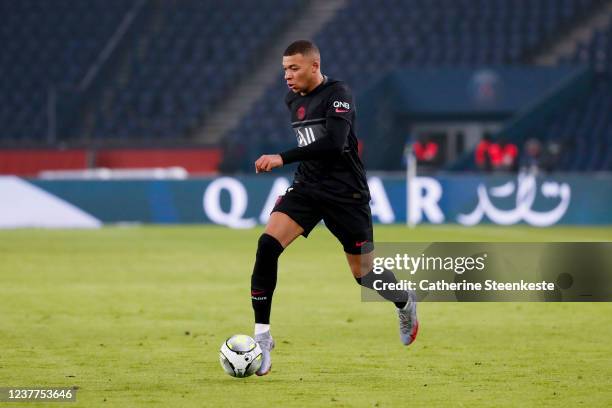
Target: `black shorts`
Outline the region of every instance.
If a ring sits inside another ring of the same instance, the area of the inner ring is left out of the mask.
[[[362,254],[371,252],[373,248],[373,237],[372,218],[369,203],[357,202],[353,203],[339,202],[333,199],[328,195],[295,184],[288,188],[285,194],[279,197],[272,212],[281,212],[287,215],[303,228],[302,236],[307,237],[314,227],[322,220],[335,237],[340,241],[346,253],[353,254]]]

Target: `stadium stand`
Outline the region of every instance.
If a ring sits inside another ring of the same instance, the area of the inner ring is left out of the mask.
[[[103,101],[95,106],[94,119],[89,125],[85,124],[82,131],[84,135],[92,135],[94,139],[117,138],[126,140],[145,139],[177,139],[187,134],[206,119],[207,114],[230,90],[241,77],[248,74],[257,60],[258,54],[274,36],[288,24],[296,10],[297,0],[223,1],[182,0],[159,2],[151,24],[131,40],[125,66],[106,89]]]
[[[475,0],[434,0],[430,1],[410,0],[384,0],[377,2],[353,0],[314,39],[322,50],[323,71],[332,77],[337,76],[350,83],[356,95],[390,70],[405,67],[450,66],[476,67],[486,65],[514,65],[524,63],[525,57],[543,43],[549,41],[570,25],[573,20],[581,18],[598,2],[594,0]],[[278,150],[294,144],[293,137],[288,127],[286,108],[282,102],[286,87],[280,77],[276,85],[271,86],[238,127],[227,135],[226,146],[235,163],[235,150],[250,155],[248,163],[262,152]],[[250,135],[245,141],[244,134]]]
[[[128,59],[113,78],[106,79],[100,98],[94,103],[87,121],[81,119],[77,133],[80,138],[117,138],[130,140],[181,137],[193,126],[205,119],[206,113],[256,61],[258,51],[288,22],[297,9],[298,0],[266,0],[255,2],[240,0],[221,2],[209,0],[183,0],[179,1],[151,1],[145,3],[152,18],[133,36],[126,38]],[[83,78],[136,0],[89,0],[85,2],[30,0],[19,1],[1,0],[0,17],[3,51],[0,55],[0,67],[2,71],[1,90],[7,101],[0,109],[0,124],[3,129],[1,142],[44,142],[48,128],[47,106],[50,87],[75,87]]]
[[[103,79],[100,95],[78,112],[73,133],[82,139],[102,144],[112,139],[127,143],[145,141],[172,143],[186,138],[192,130],[202,124],[211,110],[257,62],[258,55],[295,17],[303,4],[300,0],[227,1],[199,0],[163,1],[146,1],[148,19],[133,36],[126,36],[114,72]],[[356,95],[392,69],[404,67],[510,65],[524,64],[529,56],[591,11],[600,0],[352,0],[313,38],[322,48],[324,73],[349,81]],[[45,144],[48,125],[47,105],[51,87],[74,86],[81,81],[137,0],[90,0],[86,2],[30,0],[15,1],[0,0],[0,37],[4,46],[0,59],[0,90],[6,102],[0,106],[1,144]],[[590,66],[597,71],[592,92],[583,100],[552,114],[529,132],[543,142],[557,141],[565,146],[557,167],[566,170],[600,170],[612,168],[612,27],[596,33],[589,42],[581,44],[574,55],[560,62],[565,64]],[[241,162],[247,167],[261,153],[282,149],[295,145],[283,100],[286,89],[279,71],[278,81],[268,89],[235,129],[227,134],[222,144],[226,159],[222,166],[227,171],[240,170]]]
[[[22,0],[18,1],[2,0],[0,4],[0,39],[3,49],[0,55],[0,93],[5,101],[0,107],[1,138],[3,142],[43,142],[47,134],[47,102],[50,86],[58,87],[77,84],[83,77],[119,24],[123,16],[135,2],[130,0],[90,0],[85,2],[65,0],[46,1],[42,0]]]
[[[564,170],[573,171],[583,171],[612,170],[612,22],[607,28],[596,32],[589,42],[580,44],[574,55],[562,60],[562,64],[587,65],[595,69],[595,75],[591,92],[585,99],[553,114],[538,128],[533,133],[539,135],[543,140],[550,141],[558,140],[564,148],[560,160],[559,167]]]
[[[559,170],[570,171],[599,171],[612,170],[612,86],[609,73],[604,73],[595,77],[592,90],[585,99],[552,114],[542,123],[531,130],[529,134],[541,141],[547,143],[557,143],[561,152],[555,169]]]

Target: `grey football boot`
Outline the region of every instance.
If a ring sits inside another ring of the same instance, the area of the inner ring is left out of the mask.
[[[269,331],[256,335],[255,336],[255,340],[259,345],[262,351],[262,361],[261,365],[259,369],[256,373],[256,375],[261,376],[265,375],[269,373],[271,369],[271,352],[274,348],[275,344],[273,339]]]
[[[402,343],[407,346],[414,342],[418,332],[419,324],[417,316],[417,302],[416,293],[413,291],[408,291],[408,300],[404,308],[397,310],[399,321],[400,338]]]

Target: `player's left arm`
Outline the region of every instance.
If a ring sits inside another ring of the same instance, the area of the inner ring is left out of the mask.
[[[351,92],[345,87],[339,87],[336,91],[331,94],[327,102],[326,119],[326,123],[327,135],[305,146],[293,148],[277,155],[263,155],[255,162],[256,172],[267,171],[285,164],[306,160],[338,157],[343,153],[350,131],[353,115],[353,102]]]
[[[272,154],[268,155],[263,155],[258,158],[255,163],[255,169],[256,173],[264,172],[268,172],[277,167],[283,167],[284,163],[280,154]]]
[[[294,148],[278,154],[268,155],[263,155],[255,162],[256,172],[267,172],[274,168],[283,166],[285,164],[306,160],[337,157],[341,155],[343,151],[350,131],[350,127],[349,123],[341,119],[333,117],[328,117],[326,121],[327,135],[306,146]]]

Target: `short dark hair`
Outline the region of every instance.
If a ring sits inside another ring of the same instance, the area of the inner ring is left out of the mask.
[[[319,50],[317,46],[313,42],[306,40],[297,40],[290,44],[286,49],[283,54],[283,56],[291,56],[297,54],[307,55],[308,54],[319,54]]]

